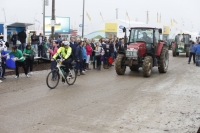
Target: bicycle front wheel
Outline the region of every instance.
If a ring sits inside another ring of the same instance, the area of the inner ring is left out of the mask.
[[[60,76],[57,70],[55,70],[51,71],[47,76],[46,81],[47,86],[51,89],[52,89],[56,88],[59,82]]]
[[[76,73],[75,69],[70,69],[70,71],[66,78],[66,81],[68,85],[73,85],[75,82],[77,77],[77,73]]]

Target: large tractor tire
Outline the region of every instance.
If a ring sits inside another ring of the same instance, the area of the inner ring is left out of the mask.
[[[159,63],[160,63],[158,69],[160,73],[166,73],[168,69],[169,61],[169,56],[168,49],[163,47],[162,51],[161,52]]]
[[[152,72],[153,60],[154,59],[150,56],[146,56],[144,59],[142,70],[143,70],[143,76],[146,77],[150,77]]]
[[[176,48],[173,47],[172,50],[173,57],[176,57]]]
[[[137,65],[133,65],[135,66],[131,66],[130,69],[132,71],[138,71],[139,70],[139,66]]]
[[[115,64],[115,69],[117,74],[120,75],[124,75],[125,71],[126,71],[125,60],[125,56],[123,54],[119,54],[116,59]]]
[[[189,47],[186,47],[186,57],[189,57],[190,55],[190,51]]]

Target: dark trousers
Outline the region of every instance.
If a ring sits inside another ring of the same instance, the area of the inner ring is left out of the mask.
[[[17,61],[15,62],[16,68],[15,67],[16,76],[20,76],[19,75],[18,67],[20,66],[24,67],[23,68],[26,76],[27,74],[27,70],[25,66],[25,64],[26,63]]]
[[[79,62],[77,62],[76,65],[76,70],[82,72],[82,66],[83,62],[81,61]]]
[[[193,57],[193,61],[195,64],[195,53],[190,52],[189,61],[188,60],[189,64],[191,61],[192,55]]]
[[[66,71],[66,73],[69,73],[69,67],[72,61],[72,58],[70,58],[68,59],[63,61],[62,64],[65,65]]]
[[[56,61],[51,61],[51,68],[52,72],[56,67],[57,63]],[[57,77],[56,72],[55,70],[52,75],[52,79]]]
[[[43,51],[44,53],[43,46],[44,45],[39,45],[38,48],[38,57],[43,57]]]
[[[97,63],[97,67],[99,67],[101,65],[101,61],[100,57],[102,56],[98,55],[100,56],[96,56]]]
[[[86,66],[86,60],[84,58],[82,65],[82,68],[85,72]]]
[[[31,60],[28,58],[26,58],[26,69],[28,73],[30,67],[30,72],[32,72],[33,68],[33,60]]]
[[[5,73],[6,64],[3,62],[2,61],[1,68],[2,66],[2,71],[0,73],[0,78],[3,78]]]

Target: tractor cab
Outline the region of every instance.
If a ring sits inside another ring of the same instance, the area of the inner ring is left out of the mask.
[[[150,28],[136,27],[138,28],[131,28],[130,31],[130,35],[127,49],[131,49],[133,48],[138,50],[141,47],[143,47],[142,51],[139,52],[141,52],[140,56],[144,56],[144,54],[155,54],[155,49],[160,39],[160,36],[162,32],[162,29]]]

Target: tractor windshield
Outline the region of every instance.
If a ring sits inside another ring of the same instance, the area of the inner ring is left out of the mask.
[[[178,43],[180,43],[181,42],[185,44],[189,44],[190,36],[191,35],[185,34],[181,35],[183,34],[179,34],[178,36],[177,34],[176,41]]]
[[[148,43],[153,43],[153,29],[138,28],[134,28],[136,29],[131,29],[130,33],[129,42],[130,43],[134,43],[140,41],[142,41]]]

